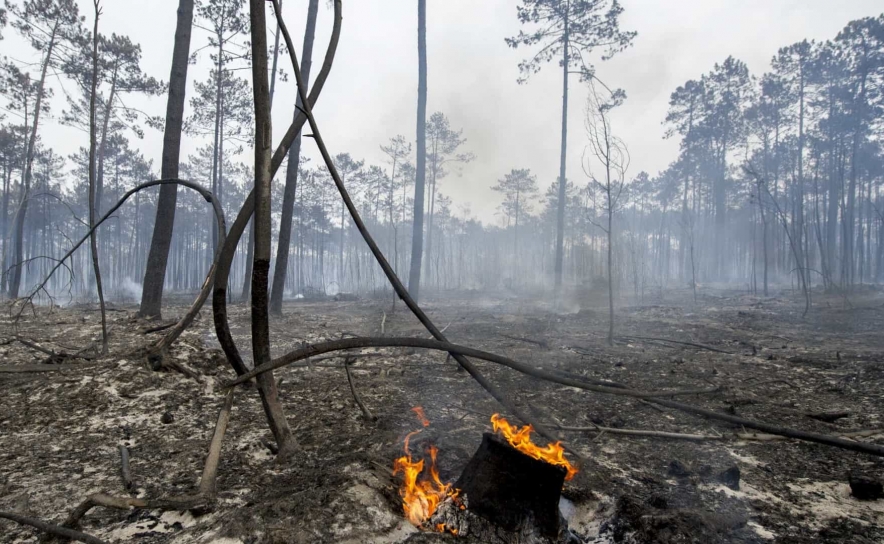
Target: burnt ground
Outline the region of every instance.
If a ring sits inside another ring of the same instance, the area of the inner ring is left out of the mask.
[[[617,334],[670,339],[707,345],[733,354],[638,339],[606,345],[607,315],[602,307],[556,309],[539,298],[464,293],[427,301],[428,313],[452,341],[504,354],[521,361],[647,390],[726,387],[723,392],[679,398],[684,402],[785,426],[837,435],[858,431],[882,431],[857,440],[884,443],[884,294],[871,290],[854,294],[849,306],[842,297],[817,295],[812,313],[802,318],[803,302],[788,291],[765,299],[731,291],[708,292],[694,304],[684,292],[669,292],[652,304],[618,309]],[[438,444],[442,479],[455,480],[500,407],[443,353],[387,349],[353,363],[353,376],[362,397],[379,420],[366,422],[353,401],[340,358],[276,372],[285,408],[301,449],[290,461],[278,463],[265,445],[271,439],[255,389],[239,390],[221,458],[216,509],[199,516],[177,512],[92,510],[81,529],[108,541],[253,543],[264,542],[457,542],[455,537],[418,532],[402,518],[390,469],[406,434],[421,427],[410,407],[423,406],[432,424],[419,439]],[[884,500],[865,502],[851,498],[846,474],[857,470],[884,478],[884,461],[870,456],[804,442],[747,440],[734,435],[745,430],[638,401],[544,383],[490,363],[477,362],[487,376],[547,424],[553,416],[565,426],[601,426],[716,435],[721,438],[697,442],[580,431],[561,431],[565,442],[584,457],[578,476],[565,486],[563,510],[573,529],[589,542],[694,542],[871,543],[884,541]],[[58,523],[91,492],[122,494],[118,446],[129,446],[137,496],[180,495],[194,490],[223,396],[217,385],[233,376],[215,344],[208,310],[174,348],[173,357],[200,376],[201,382],[173,372],[155,372],[131,353],[157,336],[142,334],[151,324],[134,318],[135,306],[117,305],[111,314],[111,356],[93,361],[68,361],[53,372],[19,372],[47,357],[16,341],[0,346],[0,508]],[[427,336],[401,304],[391,313],[389,300],[287,302],[284,318],[273,319],[274,356],[302,343],[339,338],[342,334],[377,335],[385,312],[386,335]],[[72,352],[91,345],[98,336],[99,313],[87,306],[27,313],[14,325],[9,307],[0,324],[0,339],[17,334],[50,350]],[[232,306],[233,329],[240,345],[249,351],[248,307]],[[3,542],[37,542],[34,530],[0,520]],[[736,466],[741,474],[738,490],[721,480],[721,473]],[[847,411],[847,416],[828,424],[805,414]],[[166,310],[169,318],[184,305]]]

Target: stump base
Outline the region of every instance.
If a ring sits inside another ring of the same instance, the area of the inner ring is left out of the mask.
[[[566,473],[564,469],[532,458],[516,450],[495,435],[485,433],[480,446],[465,468],[455,485],[466,498],[467,512],[490,522],[491,526],[507,532],[526,535],[530,533],[551,542],[558,541],[565,525],[559,511],[559,500]],[[518,538],[517,542],[528,542]]]

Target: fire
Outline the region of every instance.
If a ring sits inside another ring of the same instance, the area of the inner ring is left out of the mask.
[[[417,406],[412,408],[412,410],[417,416],[421,423],[425,427],[429,427],[430,423],[425,414],[422,407]]]
[[[519,451],[535,459],[541,460],[550,464],[563,467],[568,471],[565,480],[572,480],[578,471],[564,456],[564,449],[560,442],[551,443],[542,448],[532,443],[530,435],[534,429],[530,424],[520,428],[512,425],[498,413],[491,416],[492,425],[495,432],[499,432],[507,441],[510,445]]]
[[[418,430],[408,434],[405,439],[404,446],[405,455],[395,460],[393,466],[393,475],[403,473],[403,483],[399,491],[402,501],[404,513],[411,523],[420,528],[432,516],[441,502],[448,497],[456,499],[459,493],[458,489],[453,488],[452,484],[443,484],[440,479],[436,463],[438,448],[432,444],[428,448],[430,462],[428,472],[424,471],[425,462],[423,458],[416,460],[412,457],[409,447],[410,439],[422,431]],[[430,424],[421,407],[412,408],[425,428]],[[444,524],[439,524],[434,528],[441,533],[446,530]]]

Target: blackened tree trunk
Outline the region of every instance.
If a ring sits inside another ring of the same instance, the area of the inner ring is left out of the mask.
[[[165,124],[161,171],[161,177],[165,179],[178,177],[180,151],[186,90],[187,74],[194,6],[194,0],[179,0]],[[140,313],[142,317],[160,318],[164,282],[173,232],[178,186],[173,184],[161,185],[158,201],[155,224],[144,279]]]
[[[419,299],[423,243],[424,195],[425,191],[426,167],[426,120],[427,98],[427,61],[426,38],[426,0],[418,0],[418,34],[419,80],[417,118],[417,131],[416,170],[413,223],[411,262],[408,287],[409,293],[416,303]]]
[[[270,313],[281,316],[283,298],[290,251],[292,221],[297,184],[301,142],[300,132],[289,150],[282,207],[275,266],[270,301]],[[304,39],[301,69],[302,79],[305,83],[309,82],[312,54],[318,10],[318,0],[310,0]],[[299,96],[297,102],[299,109],[302,105]],[[296,118],[299,113],[297,107],[294,113]]]
[[[253,221],[253,231],[255,236],[251,308],[253,359],[256,367],[271,361],[269,332],[268,283],[271,249],[271,172],[272,136],[269,96],[265,0],[250,0],[250,15],[252,46],[252,70],[255,113],[255,211]],[[263,404],[273,433],[278,445],[280,456],[286,457],[295,446],[291,431],[282,412],[275,380],[271,373],[267,373],[265,378],[258,380]]]

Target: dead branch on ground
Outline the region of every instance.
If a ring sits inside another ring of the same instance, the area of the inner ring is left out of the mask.
[[[63,528],[74,529],[78,526],[82,518],[93,508],[99,506],[121,510],[129,510],[133,508],[156,510],[195,511],[204,512],[210,509],[215,500],[217,472],[219,464],[221,448],[230,417],[235,390],[231,389],[227,395],[218,417],[200,480],[197,494],[149,499],[126,497],[117,497],[101,493],[94,494],[88,497],[73,510],[62,525]]]
[[[464,355],[504,365],[523,373],[548,381],[596,392],[637,398],[666,407],[697,415],[792,438],[884,457],[884,446],[841,439],[835,436],[803,431],[750,420],[662,398],[681,395],[717,392],[721,388],[692,391],[660,392],[646,392],[593,385],[577,380],[560,377],[499,355],[446,342],[413,338],[366,338],[358,339],[348,338],[305,347],[291,352],[228,383],[226,387],[234,386],[254,376],[318,354],[360,347],[415,347],[445,351],[460,357]],[[529,419],[524,422],[533,424]]]
[[[561,376],[497,354],[446,342],[421,338],[401,337],[389,337],[381,338],[365,337],[339,339],[301,347],[251,371],[223,385],[223,387],[233,387],[259,375],[317,355],[337,351],[369,347],[411,347],[450,352],[457,357],[466,356],[484,360],[505,366],[524,374],[550,382],[596,392],[629,397],[653,399],[655,398],[715,393],[721,391],[720,387],[703,389],[662,391],[641,391],[595,384],[591,381]]]
[[[724,350],[710,346],[691,342],[678,341],[664,338],[649,337],[641,336],[617,336],[616,340],[624,341],[635,340],[657,342],[688,346],[723,354],[736,355],[736,353]]]
[[[499,336],[510,339],[536,345],[545,349],[549,349],[549,344],[544,340],[537,340],[529,338],[497,332],[496,334]]]
[[[351,392],[355,401],[365,418],[370,421],[376,421],[378,418],[369,410],[360,397],[355,387],[350,370],[351,358],[347,357],[344,362],[344,367]]]
[[[48,523],[29,517],[7,512],[0,512],[0,518],[6,519],[23,525],[27,525],[49,534],[64,538],[89,544],[108,544],[107,542],[85,533],[61,526]]]

